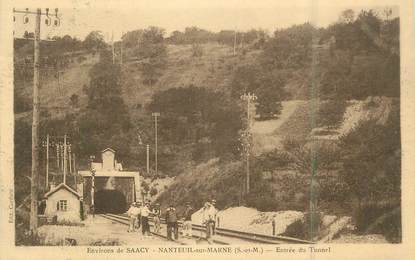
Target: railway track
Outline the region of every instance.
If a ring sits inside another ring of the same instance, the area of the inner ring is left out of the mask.
[[[124,225],[129,226],[129,218],[125,216],[121,215],[111,214],[97,214],[100,216],[110,220]],[[173,242],[181,245],[185,245],[189,244],[188,241],[174,240],[170,242]],[[163,233],[157,233],[150,231],[152,235],[154,235],[160,237],[161,237],[167,240],[167,236],[162,234]],[[193,235],[194,238],[198,240],[206,240],[202,237],[197,235]],[[154,226],[154,224],[150,222],[150,227]],[[167,229],[166,228],[164,223],[161,225],[164,225],[163,230]]]
[[[216,234],[213,239],[213,243],[220,244],[226,244],[235,243],[238,241],[251,243],[274,244],[313,244],[313,242],[290,237],[280,236],[272,236],[260,234],[241,231],[223,228],[216,228]],[[125,225],[129,225],[129,219],[126,215],[108,214],[99,214],[103,217],[111,220]],[[204,233],[205,227],[197,224],[192,225],[193,232],[193,237],[198,240],[204,240]],[[155,235],[166,238],[164,235],[157,233],[152,232],[153,235]],[[165,231],[165,220],[161,219],[162,224]],[[182,222],[179,221],[179,227],[182,227]],[[151,219],[150,220],[150,226],[153,226]],[[174,241],[177,242],[181,244],[181,241]]]

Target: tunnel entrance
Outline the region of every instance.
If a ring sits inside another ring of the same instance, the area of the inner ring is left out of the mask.
[[[127,204],[126,199],[123,193],[117,190],[107,190],[103,189],[105,190],[100,190],[96,192],[94,197],[95,211],[97,213],[111,213],[116,214],[125,213],[127,209]]]

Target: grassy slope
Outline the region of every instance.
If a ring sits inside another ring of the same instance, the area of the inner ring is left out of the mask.
[[[75,94],[79,96],[79,101],[81,106],[86,106],[86,96],[83,90],[84,84],[89,84],[89,70],[98,60],[98,56],[86,55],[84,61],[80,63],[77,61],[69,65],[69,67],[61,72],[59,78],[55,77],[56,75],[43,76],[39,96],[40,94],[40,104],[42,108],[47,108],[52,117],[62,117],[67,111],[71,109],[70,104],[70,99],[71,95]],[[31,82],[19,82],[15,84],[15,91],[19,92],[21,95],[31,100],[32,98],[32,87]],[[23,113],[16,114],[16,119],[31,120],[31,112],[25,112]]]
[[[147,86],[142,83],[141,73],[136,63],[126,61],[123,65],[123,77],[122,81],[123,95],[124,100],[133,115],[137,113],[136,106],[138,104],[144,105],[151,101],[153,93],[175,87],[185,87],[191,84],[196,86],[207,87],[217,90],[224,89],[231,79],[235,68],[237,66],[253,62],[259,51],[249,51],[244,57],[232,55],[233,49],[228,46],[212,43],[203,45],[203,57],[192,57],[191,45],[168,45],[168,55],[167,68],[157,83],[152,86]],[[98,55],[94,56],[88,55],[86,60],[81,63],[76,61],[61,73],[59,82],[53,75],[43,79],[40,95],[41,105],[47,108],[53,117],[59,117],[65,109],[70,109],[69,103],[71,94],[77,94],[80,99],[80,103],[81,107],[86,105],[86,96],[82,89],[85,84],[89,84],[89,70],[98,60]],[[15,90],[30,101],[32,94],[32,89],[31,82],[20,82],[15,85]],[[29,118],[30,113],[25,112],[15,116]]]
[[[123,68],[123,96],[132,116],[132,120],[142,115],[143,110],[135,108],[137,104],[146,105],[150,100],[154,92],[174,87],[183,87],[192,84],[199,86],[208,87],[218,90],[223,89],[232,78],[233,72],[237,66],[253,62],[258,54],[257,50],[248,52],[245,57],[232,55],[232,49],[227,46],[216,44],[203,44],[204,54],[201,58],[192,57],[191,46],[182,46],[168,45],[168,65],[159,81],[153,86],[142,85],[141,74],[137,65],[133,63],[124,63]],[[308,75],[307,71],[298,71],[291,81],[287,83],[287,89],[292,95],[293,99],[299,99],[294,111],[288,116],[281,116],[280,121],[276,122],[276,126],[269,126],[273,131],[257,135],[256,144],[268,144],[266,151],[269,150],[287,135],[298,137],[307,137],[311,131],[310,112],[310,104],[306,101],[307,95],[307,87],[305,83]],[[89,84],[88,72],[98,57],[88,56],[86,62],[72,64],[63,74],[63,80],[58,84],[57,79],[51,78],[46,80],[40,92],[42,107],[48,107],[52,116],[61,116],[63,111],[59,106],[69,110],[69,99],[72,94],[77,94],[80,98],[81,107],[86,104],[86,97],[82,90],[84,84]],[[200,197],[206,198],[212,195],[209,191],[216,182],[218,194],[228,194],[228,189],[239,188],[232,186],[232,183],[227,183],[225,188],[220,186],[224,168],[235,169],[235,163],[225,165],[213,162],[193,167],[177,178],[167,193],[161,196],[159,200],[166,201],[171,199],[183,202],[178,198],[186,198],[185,194],[192,189],[201,189]],[[16,85],[16,91],[22,92],[25,97],[31,97],[30,84]],[[30,111],[17,116],[30,120]],[[353,117],[353,111],[350,110],[347,118]],[[269,122],[262,122],[262,124],[269,124]]]
[[[129,63],[123,67],[124,76],[123,81],[123,94],[124,100],[129,108],[133,119],[140,116],[142,111],[135,108],[139,105],[144,106],[150,102],[152,96],[155,92],[164,90],[175,87],[186,87],[192,84],[201,87],[207,87],[214,90],[225,90],[226,86],[232,78],[234,70],[237,66],[253,62],[258,54],[258,51],[251,51],[247,53],[245,57],[237,56],[233,56],[233,49],[228,46],[213,43],[203,44],[203,57],[192,57],[191,45],[168,45],[168,55],[167,68],[157,83],[152,86],[143,85],[141,73],[137,64]]]

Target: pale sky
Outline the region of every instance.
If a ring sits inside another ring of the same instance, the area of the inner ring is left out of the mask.
[[[272,32],[276,29],[306,22],[311,22],[319,26],[326,26],[336,21],[343,10],[350,8],[357,13],[362,9],[372,8],[380,12],[386,7],[393,7],[393,17],[399,16],[396,1],[379,0],[375,1],[367,0],[351,1],[319,0],[290,0],[284,1],[272,0],[203,0],[137,0],[133,1],[123,0],[116,1],[110,0],[63,0],[59,1],[50,1],[47,7],[53,9],[58,6],[61,19],[61,27],[46,26],[42,21],[42,38],[68,34],[83,39],[91,30],[98,30],[102,31],[108,42],[113,32],[115,41],[120,38],[121,33],[150,26],[158,26],[166,29],[167,35],[174,30],[182,30],[186,27],[194,26],[213,31],[218,31],[226,29],[248,30],[254,28],[262,28]],[[23,24],[23,14],[16,14],[15,31],[15,37],[19,37],[26,31],[32,32],[35,24],[33,15],[28,24]],[[23,0],[15,1],[16,9],[21,10],[29,6],[31,10],[35,10],[33,4],[28,4]],[[41,1],[45,6],[48,1]]]

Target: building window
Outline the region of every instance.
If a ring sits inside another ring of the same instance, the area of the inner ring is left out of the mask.
[[[60,200],[58,203],[58,210],[61,211],[67,211],[67,200]]]

